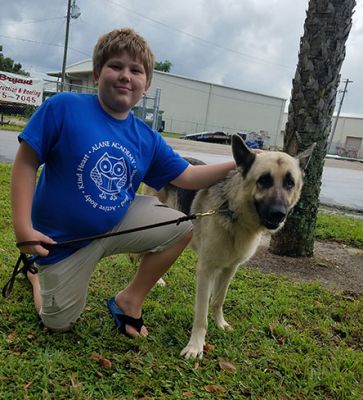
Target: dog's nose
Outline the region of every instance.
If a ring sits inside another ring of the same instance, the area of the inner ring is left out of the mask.
[[[269,211],[267,219],[274,224],[278,225],[279,224],[284,221],[284,220],[286,217],[286,209],[285,207],[281,205],[277,205],[277,206],[271,208]]]
[[[270,230],[274,230],[278,228],[285,220],[287,216],[287,208],[285,204],[281,201],[265,201],[259,203],[257,202],[255,203],[256,209],[260,217],[261,222],[263,226]]]
[[[282,204],[274,204],[276,205],[271,205],[267,208],[263,214],[262,221],[263,225],[268,229],[270,230],[274,230],[278,228],[284,221],[287,215],[287,211],[285,206]]]

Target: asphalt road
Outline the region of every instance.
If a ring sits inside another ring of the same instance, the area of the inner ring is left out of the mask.
[[[363,163],[359,162],[334,159],[326,159],[323,172],[322,185],[320,196],[321,203],[331,206],[335,206],[346,207],[355,210],[363,211]],[[232,155],[230,146],[177,139],[167,138],[167,140],[174,149],[184,156],[192,157],[200,159],[207,163],[220,162],[231,159]],[[0,130],[0,162],[7,163],[13,163],[18,146],[17,133]]]

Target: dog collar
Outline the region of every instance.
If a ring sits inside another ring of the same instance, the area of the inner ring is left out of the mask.
[[[232,223],[237,222],[238,218],[238,216],[234,211],[230,209],[228,200],[226,200],[218,209],[218,213],[224,214]]]

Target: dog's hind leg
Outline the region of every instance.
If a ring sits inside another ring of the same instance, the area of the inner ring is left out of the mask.
[[[187,358],[197,358],[201,359],[203,355],[203,350],[208,323],[208,315],[209,301],[211,293],[215,270],[209,271],[202,263],[198,263],[197,273],[196,294],[194,318],[192,331],[190,339],[186,347],[180,352],[181,356],[185,356]]]
[[[225,299],[228,289],[230,283],[237,269],[237,266],[231,266],[233,267],[220,269],[217,273],[215,277],[212,289],[211,298],[211,302],[210,302],[213,312],[213,317],[217,326],[222,329],[232,329],[228,322],[224,319],[223,307]]]

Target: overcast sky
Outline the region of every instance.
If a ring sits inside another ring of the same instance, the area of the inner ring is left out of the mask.
[[[148,40],[158,61],[168,60],[172,62],[172,73],[241,89],[289,99],[298,57],[299,44],[309,0],[185,0],[181,1],[159,0],[75,0],[81,11],[81,16],[71,21],[67,65],[91,58],[94,45],[100,35],[115,28],[132,27]],[[12,1],[0,0],[2,4],[0,16],[0,41],[5,55],[22,64],[23,68],[35,76],[45,76],[46,72],[61,70],[64,44],[67,0],[18,0]],[[351,33],[347,43],[346,57],[341,72],[341,80],[349,79],[353,81],[348,86],[342,109],[342,115],[363,116],[363,1],[357,0]]]

